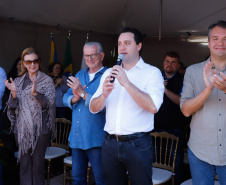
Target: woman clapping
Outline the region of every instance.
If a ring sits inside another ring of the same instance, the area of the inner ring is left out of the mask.
[[[15,80],[11,79],[5,81],[6,87],[11,91],[8,102],[8,116],[11,123],[11,128],[15,136],[18,147],[18,159],[20,162],[20,185],[45,185],[45,180],[44,171],[45,163],[44,158],[46,149],[49,142],[50,136],[55,130],[55,87],[51,78],[40,70],[41,60],[34,48],[28,48],[23,51],[21,58],[21,65],[22,71]]]

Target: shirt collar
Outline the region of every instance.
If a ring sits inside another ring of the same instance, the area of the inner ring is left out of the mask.
[[[99,70],[95,73],[100,73],[98,72],[103,73],[104,73],[107,67],[105,66],[104,66],[100,68],[102,69],[100,70]],[[89,72],[89,68],[85,68],[87,69],[84,69],[86,74]]]
[[[140,69],[146,68],[145,67],[146,65],[141,56],[140,58],[134,67],[136,67]]]
[[[167,78],[165,74],[165,71],[163,71],[164,80],[165,79],[167,79],[168,80],[174,77],[178,72],[174,73],[174,74],[171,78]]]
[[[205,62],[205,64],[211,61],[210,58],[210,56]],[[213,70],[216,69],[216,68],[213,62],[212,63],[212,68]],[[226,70],[226,66],[224,66],[224,69],[222,71]]]

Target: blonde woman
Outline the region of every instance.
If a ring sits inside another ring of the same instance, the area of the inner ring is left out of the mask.
[[[18,159],[20,162],[20,185],[45,185],[44,166],[44,159],[45,153],[52,131],[54,131],[55,121],[55,87],[51,78],[40,70],[41,60],[34,48],[28,48],[23,51],[21,58],[21,68],[23,70],[19,73],[19,77],[14,80],[11,78],[5,81],[6,87],[11,91],[8,103],[8,116],[11,123],[11,128],[15,136],[18,147]]]

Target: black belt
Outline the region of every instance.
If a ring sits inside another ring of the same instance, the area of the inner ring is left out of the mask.
[[[150,132],[138,132],[133,134],[127,135],[116,135],[107,133],[108,136],[112,139],[114,139],[118,141],[124,142],[132,140],[138,138],[146,136],[150,134]]]

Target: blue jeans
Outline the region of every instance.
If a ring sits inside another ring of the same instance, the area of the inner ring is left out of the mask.
[[[216,172],[217,174],[220,185],[226,185],[226,165],[222,166],[218,166],[212,165],[197,158],[190,149],[189,147],[188,150],[188,155],[190,167],[190,171],[191,171],[193,185],[214,185],[214,180]]]
[[[103,180],[102,168],[101,163],[101,147],[96,147],[86,150],[72,148],[72,170],[73,184],[76,185],[86,185],[87,183],[87,174],[88,162],[90,162],[93,171],[96,184],[97,185],[104,185]]]
[[[105,135],[103,144],[102,149],[102,163],[103,169],[104,181],[106,185],[125,185],[127,180],[126,174],[128,170],[128,172],[132,185],[152,185],[152,163],[153,159],[152,154],[153,150],[152,145],[152,140],[150,135],[125,142],[116,141],[115,139],[111,139],[109,135]]]

